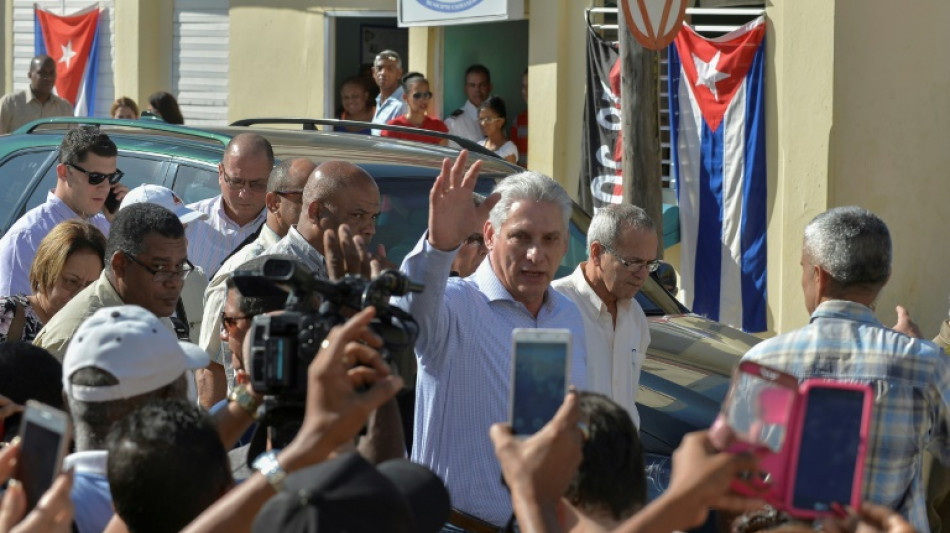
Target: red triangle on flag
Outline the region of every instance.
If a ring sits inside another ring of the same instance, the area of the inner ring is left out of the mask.
[[[56,90],[58,95],[75,105],[91,53],[99,18],[99,9],[94,7],[87,12],[69,16],[61,16],[36,8],[36,18],[39,23],[48,55],[56,62],[57,73]]]
[[[745,26],[734,32],[716,39],[706,39],[698,34],[686,24],[674,40],[680,59],[681,65],[702,114],[710,130],[715,131],[721,123],[726,109],[744,80],[765,33],[765,24],[762,22]]]

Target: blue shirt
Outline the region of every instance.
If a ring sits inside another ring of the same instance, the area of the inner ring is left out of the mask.
[[[800,329],[766,340],[752,348],[744,358],[790,373],[800,380],[816,377],[871,384],[874,391],[873,412],[863,484],[863,499],[897,510],[921,533],[929,531],[925,502],[926,489],[921,475],[923,450],[929,450],[943,465],[950,465],[950,359],[932,342],[914,339],[883,326],[866,306],[851,301],[833,300],[821,303],[812,315],[810,324]]]
[[[512,512],[510,496],[501,483],[501,471],[488,433],[491,424],[508,420],[511,368],[512,332],[514,328],[569,328],[572,333],[571,383],[582,390],[586,383],[586,361],[583,319],[575,304],[563,295],[549,287],[537,318],[505,289],[486,258],[473,275],[467,278],[449,278],[451,263],[457,251],[443,252],[431,247],[425,234],[400,266],[411,278],[426,284],[423,292],[400,298],[395,303],[410,312],[419,324],[420,332],[416,345],[418,368],[412,460],[433,470],[446,484],[454,507],[499,526],[505,525]]]
[[[221,195],[190,204],[186,207],[208,215],[208,220],[196,220],[189,223],[186,229],[186,235],[188,242],[188,258],[195,266],[201,266],[208,277],[213,278],[221,264],[230,254],[265,222],[267,210],[262,208],[256,218],[243,226],[230,219],[225,212]]]
[[[406,113],[407,109],[406,102],[403,100],[404,90],[400,85],[385,101],[381,101],[381,94],[377,95],[376,100],[376,110],[372,122],[378,124],[386,124],[391,120]],[[373,128],[372,135],[380,135],[380,130]]]
[[[59,223],[67,220],[83,218],[51,191],[48,194],[46,202],[30,210],[14,223],[0,241],[0,296],[5,296],[23,294],[27,295],[32,294],[29,279],[29,272],[38,247],[43,238]],[[110,224],[100,212],[87,220],[108,236]]]
[[[70,496],[75,510],[74,521],[80,533],[99,533],[103,531],[114,514],[112,503],[111,494],[106,472],[108,452],[104,450],[89,451],[73,453],[64,460],[64,470],[70,467],[75,467],[73,485]]]

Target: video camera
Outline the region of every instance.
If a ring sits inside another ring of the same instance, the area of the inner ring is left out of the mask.
[[[265,397],[263,423],[279,430],[289,422],[301,422],[307,387],[307,370],[325,337],[333,327],[344,322],[350,314],[372,305],[377,313],[369,326],[382,339],[384,344],[380,352],[396,374],[402,369],[414,368],[414,347],[419,327],[408,312],[389,305],[389,297],[422,291],[424,287],[397,270],[386,270],[372,280],[349,274],[337,281],[330,281],[317,277],[293,259],[269,258],[259,270],[235,271],[231,276],[241,295],[271,300],[285,296],[284,313],[273,315],[259,315],[254,317],[250,331],[251,351],[245,364],[249,371],[253,390]],[[290,437],[297,432],[294,427]]]

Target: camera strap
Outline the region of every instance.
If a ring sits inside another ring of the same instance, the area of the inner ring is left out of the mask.
[[[179,297],[176,307],[176,316],[169,317],[169,318],[173,325],[177,338],[182,341],[191,341],[190,336],[190,327],[187,320],[187,315],[184,309],[183,301]]]

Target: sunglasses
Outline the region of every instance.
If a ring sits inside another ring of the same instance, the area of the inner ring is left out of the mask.
[[[97,172],[90,172],[75,164],[71,163],[66,163],[66,165],[71,167],[78,171],[87,175],[89,184],[92,185],[98,185],[107,179],[110,185],[118,183],[124,175],[122,171],[117,169],[116,172],[109,174],[105,174]]]
[[[248,316],[227,316],[223,311],[220,316],[220,317],[224,326],[230,331],[237,327],[238,321],[243,320],[250,320],[254,317]]]
[[[428,99],[432,97],[433,93],[429,91],[425,91],[427,92],[420,92],[412,93],[412,95],[411,95],[413,99]]]

